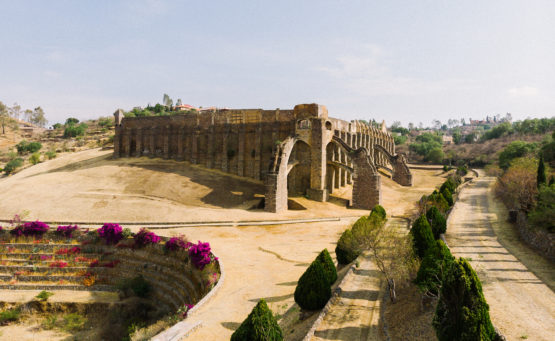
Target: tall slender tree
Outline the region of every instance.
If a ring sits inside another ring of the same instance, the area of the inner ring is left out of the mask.
[[[9,118],[8,110],[7,107],[4,103],[0,101],[0,117],[2,128],[2,134],[5,134],[5,126]]]

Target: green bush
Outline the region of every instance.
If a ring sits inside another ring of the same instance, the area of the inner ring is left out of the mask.
[[[47,301],[50,296],[54,295],[54,293],[45,291],[43,290],[36,296],[34,297],[36,298],[40,301]]]
[[[52,128],[56,130],[59,129],[60,129],[64,126],[60,123],[57,123],[53,124]]]
[[[38,153],[34,153],[30,156],[29,161],[31,164],[35,165],[40,162],[40,153],[36,152]]]
[[[86,130],[89,127],[84,123],[82,123],[78,125],[67,125],[64,131],[64,138],[75,137],[82,136],[85,134]]]
[[[497,336],[489,316],[489,307],[484,298],[480,281],[475,272],[470,265],[464,258],[460,258],[449,266],[445,274],[440,292],[440,296],[433,321],[433,325],[439,341],[447,341],[458,340],[463,341],[486,340],[495,340]]]
[[[425,157],[426,161],[429,161],[435,164],[439,164],[443,162],[444,157],[444,153],[441,147],[434,147],[427,153]]]
[[[324,307],[331,296],[331,288],[328,282],[324,268],[319,260],[311,263],[311,264],[300,278],[294,293],[295,302],[304,310],[318,310]]]
[[[268,307],[264,299],[261,299],[248,316],[231,336],[231,341],[278,341],[283,340],[283,333],[271,311]]]
[[[15,145],[18,152],[18,154],[22,155],[28,153],[34,153],[38,151],[42,148],[42,144],[39,142],[28,142],[24,140]]]
[[[371,218],[373,214],[376,215],[383,220],[385,220],[387,215],[385,209],[380,205],[375,205],[370,214],[370,216]]]
[[[45,156],[50,160],[56,158],[57,155],[55,151],[49,151],[45,153]]]
[[[447,202],[450,207],[453,206],[454,202],[453,195],[452,197],[452,192],[447,188],[443,188],[440,192],[441,194]]]
[[[84,317],[76,313],[71,313],[63,317],[63,328],[65,331],[72,332],[77,331],[83,329],[85,323],[86,323],[87,319]]]
[[[426,217],[431,227],[434,239],[439,239],[439,235],[446,232],[446,218],[435,206],[431,206],[426,213]]]
[[[23,165],[23,159],[19,158],[17,158],[8,162],[3,169],[6,174],[10,174],[14,172],[15,170]]]
[[[348,264],[355,260],[359,256],[361,252],[355,242],[351,229],[346,229],[342,234],[336,246],[335,251],[338,263],[343,265]]]
[[[415,252],[418,256],[421,260],[425,255],[428,249],[434,246],[435,242],[431,228],[425,216],[421,215],[413,224],[410,232],[413,238],[413,244]]]
[[[337,271],[334,263],[327,249],[325,249],[317,256],[316,261],[319,261],[322,265],[323,266],[326,277],[330,286],[337,280]]]
[[[456,174],[460,176],[465,176],[468,172],[468,167],[466,165],[462,165],[457,168]]]
[[[454,259],[448,248],[442,240],[437,240],[436,245],[428,250],[423,258],[415,280],[415,282],[421,291],[425,293],[428,292],[437,295],[443,281],[444,274],[446,273]]]
[[[536,205],[532,211],[530,212],[528,216],[530,224],[535,227],[545,229],[551,233],[555,232],[555,185],[553,184],[547,186],[545,185],[540,187],[538,195],[538,199]]]
[[[7,322],[17,321],[19,319],[20,315],[20,310],[18,309],[9,309],[0,313],[0,325],[4,324]]]
[[[512,160],[521,157],[523,157],[534,151],[536,148],[536,143],[529,143],[522,141],[514,141],[507,145],[499,155],[499,167],[505,170],[508,169]]]

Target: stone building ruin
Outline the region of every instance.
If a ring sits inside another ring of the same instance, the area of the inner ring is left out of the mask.
[[[149,156],[186,161],[239,176],[264,181],[266,190],[265,197],[265,211],[280,212],[287,210],[288,195],[304,195],[313,200],[326,201],[331,193],[347,185],[353,184],[351,205],[356,208],[370,209],[381,201],[379,168],[387,171],[393,180],[404,186],[412,186],[412,177],[404,156],[395,154],[395,145],[392,137],[385,128],[385,123],[378,129],[360,121],[346,121],[329,117],[325,106],[316,104],[298,104],[291,110],[233,109],[221,109],[208,112],[169,116],[124,117],[121,109],[115,112],[114,157]]]

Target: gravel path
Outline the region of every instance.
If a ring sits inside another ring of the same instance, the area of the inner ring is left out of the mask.
[[[491,177],[479,177],[463,190],[449,220],[446,237],[452,252],[455,256],[469,258],[482,283],[485,297],[490,307],[490,314],[493,324],[510,340],[524,339],[537,340],[552,340],[555,333],[555,295],[552,289],[555,277],[553,264],[538,256],[515,237],[513,227],[506,222],[507,216],[506,210],[493,199],[491,192],[495,179]]]
[[[360,256],[359,259],[360,264],[359,268],[349,275],[341,289],[341,293],[331,307],[330,311],[326,314],[322,322],[315,332],[311,340],[378,340],[380,332],[379,328],[380,308],[380,304],[383,293],[382,286],[382,276],[368,256]]]

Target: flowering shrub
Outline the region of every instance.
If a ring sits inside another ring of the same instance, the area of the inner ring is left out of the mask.
[[[89,262],[93,260],[91,259],[86,257],[78,256],[79,257],[75,257],[74,260],[75,263]]]
[[[186,318],[188,313],[194,306],[195,305],[189,304],[185,304],[177,310],[177,314],[182,318]]]
[[[64,268],[68,266],[68,263],[60,261],[54,261],[48,266],[51,268],[55,268],[53,267],[60,268]]]
[[[105,240],[106,244],[110,245],[111,244],[116,244],[123,238],[122,233],[122,229],[119,224],[111,223],[105,223],[98,231],[99,237]]]
[[[55,254],[58,255],[64,255],[75,254],[79,254],[81,251],[82,250],[78,247],[73,247],[69,249],[65,248],[62,248],[56,251]]]
[[[134,240],[135,246],[139,247],[143,247],[152,244],[156,244],[160,242],[161,238],[157,235],[155,233],[151,232],[144,228],[143,228],[135,235]]]
[[[89,273],[87,273],[82,281],[83,285],[87,287],[89,287],[95,284],[97,277],[96,275]]]
[[[41,261],[49,260],[52,259],[53,256],[51,255],[41,255],[40,258]]]
[[[89,267],[96,267],[100,266],[100,264],[98,260],[96,259],[94,260],[93,260],[89,263]]]
[[[208,243],[203,243],[200,241],[198,241],[198,244],[191,244],[188,250],[188,253],[190,257],[192,262],[198,269],[202,270],[206,265],[211,263],[212,259],[210,255],[211,251],[210,244]],[[216,259],[218,258],[213,258]]]
[[[32,222],[28,222],[21,225],[16,226],[15,228],[11,230],[11,234],[12,234],[18,237],[23,235],[28,236],[41,236],[49,230],[49,226],[45,223],[41,222],[37,220],[38,221]]]
[[[192,244],[188,242],[182,236],[180,237],[173,237],[171,238],[165,243],[164,248],[169,251],[176,251],[189,248]]]
[[[66,238],[71,238],[74,231],[75,232],[78,228],[78,226],[76,225],[68,225],[66,226],[58,226],[57,230],[56,231],[57,234],[62,236]]]

